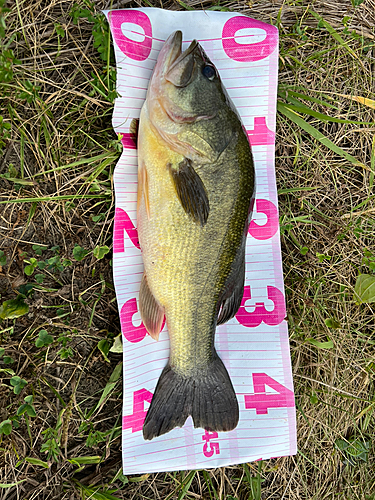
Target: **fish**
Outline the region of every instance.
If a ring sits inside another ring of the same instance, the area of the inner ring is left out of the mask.
[[[197,41],[193,40],[186,50],[182,51],[182,31],[176,31],[169,36],[159,54],[141,111],[138,129],[138,175],[137,228],[144,266],[139,295],[139,309],[144,326],[152,338],[157,340],[165,317],[170,339],[170,355],[157,383],[143,426],[143,439],[150,440],[183,426],[190,415],[195,427],[215,432],[232,431],[239,423],[239,408],[237,399],[228,371],[215,350],[215,328],[234,317],[240,306],[243,295],[245,275],[245,246],[255,188],[254,162],[248,138],[238,113],[224,87],[216,68]]]

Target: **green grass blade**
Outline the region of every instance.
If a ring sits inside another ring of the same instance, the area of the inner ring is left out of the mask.
[[[219,497],[213,485],[210,477],[208,472],[207,471],[203,471],[203,475],[208,488],[210,495],[210,499],[211,497],[211,490],[209,489],[212,489],[214,496],[216,500],[219,500]]]
[[[278,94],[279,96],[289,100],[289,98],[291,103],[292,101],[289,97],[294,97],[312,102],[328,107],[335,109],[339,109],[334,105],[326,101],[308,96],[299,92],[294,91],[285,86],[279,85]]]
[[[121,361],[115,368],[112,373],[104,389],[100,399],[96,406],[95,407],[92,413],[90,411],[90,416],[97,411],[113,391],[115,388],[121,376],[122,372],[122,367],[123,363]]]
[[[2,489],[6,489],[11,488],[20,484],[25,481],[26,481],[26,479],[22,479],[22,480],[12,483],[0,483],[0,488]]]
[[[72,168],[86,164],[90,164],[102,159],[108,158],[108,152],[106,152],[99,155],[92,157],[88,158],[84,158],[75,162],[52,169],[42,172],[36,174],[32,177],[38,177],[36,176],[44,175],[48,173],[60,171],[60,170]],[[118,159],[118,155],[111,155],[110,157],[113,162],[117,159]]]
[[[374,124],[371,122],[367,122],[348,120],[330,117],[331,116],[317,112],[306,106],[301,103],[295,104],[285,104],[281,103],[288,109],[300,113],[306,114],[323,121],[339,123],[348,124],[370,125]]]
[[[289,193],[305,191],[310,191],[320,189],[320,186],[315,186],[317,187],[301,187],[293,188],[279,189],[278,191],[278,195],[289,194]]]
[[[319,21],[319,23],[325,27],[329,33],[339,44],[341,46],[356,59],[361,62],[362,66],[364,66],[363,65],[358,56],[351,47],[348,46],[348,45],[334,28],[325,20],[324,20],[322,16],[311,10],[309,10],[309,12],[313,17]]]
[[[366,168],[366,166],[360,162],[355,158],[336,145],[325,136],[318,130],[309,124],[295,112],[288,108],[287,106],[280,102],[278,102],[277,106],[277,110],[297,125],[308,133],[322,144],[330,149],[337,154],[351,163],[355,165],[360,166]]]
[[[191,471],[186,477],[184,480],[182,490],[181,490],[177,500],[182,500],[186,495],[194,478],[196,474],[196,471]]]
[[[70,458],[72,459],[67,459],[67,461],[75,465],[88,465],[97,464],[101,462],[102,458],[101,456],[78,456],[80,457]]]
[[[86,199],[90,199],[107,198],[107,195],[98,195],[92,194],[94,195],[85,194],[87,195],[64,195],[34,198],[23,198],[6,200],[0,201],[0,204],[17,203],[30,203],[48,201],[61,201],[65,200]]]

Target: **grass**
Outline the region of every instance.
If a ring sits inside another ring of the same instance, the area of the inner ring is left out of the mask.
[[[297,406],[299,455],[207,471],[192,471],[124,477],[121,472],[121,355],[113,347],[120,330],[111,271],[112,224],[114,212],[112,175],[122,147],[110,126],[116,82],[107,26],[97,12],[111,5],[98,1],[14,2],[8,13],[0,0],[0,287],[0,499],[111,499],[216,499],[225,500],[294,499],[375,499],[374,420],[375,403],[374,308],[370,293],[360,306],[354,292],[360,273],[375,277],[375,245],[374,241],[375,107],[374,99],[375,11],[373,0],[321,4],[292,0],[281,4],[191,0],[163,3],[164,9],[211,8],[242,12],[277,25],[280,31],[280,63],[276,161],[288,317]],[[113,7],[159,5],[160,3],[118,3]]]

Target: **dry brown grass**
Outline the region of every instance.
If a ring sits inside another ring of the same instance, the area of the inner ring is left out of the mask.
[[[96,489],[124,499],[182,499],[183,486],[192,478],[184,498],[254,499],[246,472],[262,479],[261,498],[273,500],[375,499],[374,448],[374,305],[356,305],[352,296],[358,272],[370,272],[363,252],[375,257],[374,152],[375,110],[346,96],[358,96],[374,99],[375,3],[369,0],[354,8],[350,2],[313,2],[313,7],[345,41],[344,46],[308,12],[308,2],[295,0],[284,2],[223,2],[219,5],[280,25],[280,90],[294,90],[322,102],[298,99],[315,111],[340,119],[361,121],[369,124],[335,123],[300,114],[308,122],[364,165],[354,165],[322,145],[280,113],[278,117],[276,160],[291,349],[297,404],[299,454],[295,457],[270,460],[258,465],[228,467],[206,472],[158,474],[124,478],[118,475],[121,467],[120,438],[121,387],[120,381],[103,406],[90,416],[87,412],[96,407],[104,388],[121,357],[111,352],[107,363],[96,345],[107,338],[109,345],[120,331],[108,253],[101,261],[91,253],[79,262],[72,257],[75,244],[91,252],[97,246],[111,245],[113,212],[112,173],[121,149],[111,126],[112,102],[106,98],[114,79],[93,45],[93,22],[82,17],[75,26],[70,13],[75,3],[69,0],[36,1],[16,0],[6,18],[7,30],[2,45],[16,32],[10,47],[20,62],[14,64],[12,81],[1,83],[0,113],[11,126],[10,138],[4,139],[0,168],[0,247],[8,259],[0,274],[1,302],[15,298],[17,289],[28,295],[29,314],[0,324],[1,344],[15,363],[0,365],[29,382],[18,396],[10,388],[11,373],[3,371],[0,389],[0,422],[15,415],[25,396],[33,394],[36,417],[21,416],[19,426],[0,438],[0,484],[18,483],[10,488],[0,488],[0,499],[56,499],[101,498]],[[338,439],[369,443],[368,461],[357,459],[348,465],[348,455],[337,450]],[[63,268],[37,269],[28,277],[24,270],[32,257],[40,261],[53,259]],[[51,345],[37,348],[35,341],[42,328],[55,337]],[[57,440],[56,460],[41,450],[48,438]],[[191,8],[212,7],[212,1],[185,0]],[[24,286],[36,283],[36,273],[46,274],[43,283],[30,293]],[[176,0],[152,3],[165,8],[182,9]],[[75,465],[76,457],[93,457],[94,464]],[[113,7],[147,6],[140,2],[116,2]],[[321,349],[309,340],[334,343],[332,348]],[[111,7],[111,3],[97,1],[94,10]],[[37,244],[46,245],[41,257],[31,246]],[[49,463],[47,468],[24,457]],[[71,349],[65,360],[60,349]],[[341,20],[348,15],[347,32]]]

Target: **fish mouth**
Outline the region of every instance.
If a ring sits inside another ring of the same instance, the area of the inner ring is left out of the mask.
[[[182,33],[178,30],[173,36],[172,42],[173,44],[171,50],[176,52],[178,54],[176,58],[171,61],[166,73],[167,74],[173,71],[173,69],[177,67],[180,63],[190,56],[191,56],[198,46],[198,42],[194,39],[190,44],[188,48],[182,53]],[[179,34],[179,36],[175,36]]]
[[[181,54],[182,50],[182,32],[178,30],[171,34],[165,42],[160,53],[158,57],[157,66],[159,66],[163,73],[165,74],[174,63]]]
[[[173,84],[177,87],[184,87],[189,83],[193,73],[194,67],[194,53],[199,45],[197,41],[193,40],[187,49],[182,53],[182,32],[178,30],[170,35],[164,44],[160,53],[155,67],[154,74],[163,79]]]

